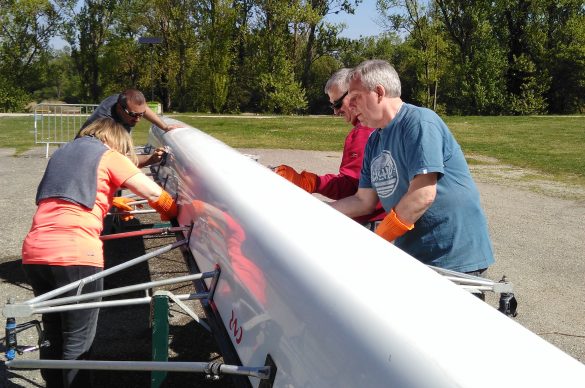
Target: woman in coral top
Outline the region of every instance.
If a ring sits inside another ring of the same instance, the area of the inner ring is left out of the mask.
[[[78,138],[62,147],[52,155],[37,191],[36,201],[38,208],[34,216],[32,226],[23,244],[22,257],[24,270],[36,296],[102,271],[104,266],[102,243],[99,237],[103,228],[103,220],[112,204],[114,193],[123,186],[149,201],[150,205],[166,219],[177,217],[177,207],[170,195],[137,168],[131,137],[123,126],[108,118],[97,120],[83,130]],[[43,314],[42,321],[50,346],[41,349],[40,358],[69,360],[82,359],[87,356],[95,335],[99,310],[98,308],[47,314]],[[88,371],[47,369],[40,371],[48,387],[89,387]],[[103,290],[103,279],[88,283],[83,289],[83,294]],[[76,289],[61,296],[76,295]]]

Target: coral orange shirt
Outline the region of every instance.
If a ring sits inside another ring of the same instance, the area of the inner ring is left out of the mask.
[[[103,220],[108,210],[111,206],[112,199],[117,189],[128,179],[141,171],[127,158],[114,150],[109,150],[104,153],[98,166],[97,183],[97,194],[95,204],[91,210],[71,202],[56,198],[48,198],[41,201],[34,216],[31,229],[25,239],[22,250],[22,258],[23,264],[39,264],[60,266],[79,265],[86,265],[104,268],[103,245],[99,237],[103,229]]]

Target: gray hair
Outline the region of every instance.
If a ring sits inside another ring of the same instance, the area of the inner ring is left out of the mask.
[[[401,93],[401,85],[399,77],[394,67],[384,60],[366,60],[353,69],[348,76],[348,80],[354,80],[358,74],[363,86],[372,92],[378,84],[385,88],[386,92],[389,97],[400,97]]]
[[[329,79],[324,87],[324,91],[327,95],[332,88],[337,87],[342,90],[348,90],[349,81],[348,76],[352,69],[348,68],[342,68],[334,73]]]

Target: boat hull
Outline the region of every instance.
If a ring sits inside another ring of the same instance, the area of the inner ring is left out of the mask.
[[[244,366],[262,366],[270,356],[276,366],[274,387],[516,387],[585,386],[585,366],[496,310],[460,288],[400,250],[253,160],[200,131],[187,125],[167,133],[152,127],[149,141],[154,145],[168,147],[167,161],[156,174],[179,203],[179,225],[193,225],[188,246],[200,271],[209,271],[219,266],[221,273],[213,300],[234,349]],[[259,380],[250,378],[251,385],[258,386]],[[167,123],[179,123],[168,118]]]

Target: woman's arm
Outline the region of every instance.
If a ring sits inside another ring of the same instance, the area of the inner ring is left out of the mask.
[[[156,183],[151,179],[142,173],[137,173],[128,179],[124,182],[123,186],[127,188],[134,193],[142,197],[151,202],[156,201],[160,196],[162,192],[162,188]]]

